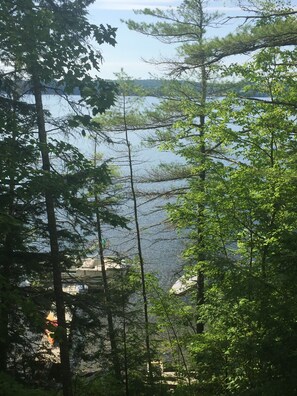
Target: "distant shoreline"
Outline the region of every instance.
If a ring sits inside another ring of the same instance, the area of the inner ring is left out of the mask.
[[[194,82],[188,82],[183,80],[177,81],[166,80],[150,79],[135,79],[130,82],[141,88],[145,91],[146,96],[160,97],[164,96],[164,89],[170,89],[170,85],[175,83],[196,85],[197,91],[201,90],[199,84]],[[243,92],[242,88],[246,85],[244,81],[240,81],[238,82],[222,82],[224,83],[217,82],[209,84],[209,89],[208,96],[216,97],[225,96],[229,92],[233,92],[238,93],[242,96],[247,97],[267,97],[267,95],[257,92],[252,89],[248,92]],[[46,95],[52,95],[65,94],[65,85],[59,85],[55,82],[44,85],[43,92]],[[27,81],[21,81],[20,84],[19,90],[22,95],[31,93],[31,89]],[[77,96],[81,95],[78,87],[75,87],[72,92],[67,94]],[[105,80],[107,81],[116,84],[117,80]],[[4,88],[1,92],[6,92]],[[131,92],[131,96],[133,96],[133,92]]]

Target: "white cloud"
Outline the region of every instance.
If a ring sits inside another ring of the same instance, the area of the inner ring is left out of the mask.
[[[162,9],[170,7],[176,5],[173,3],[178,3],[178,1],[168,0],[163,0],[159,1],[153,0],[96,0],[92,7],[97,9],[114,10],[131,10],[135,9],[154,8],[158,8]]]

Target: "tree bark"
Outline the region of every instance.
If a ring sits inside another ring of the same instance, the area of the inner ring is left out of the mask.
[[[103,289],[104,296],[106,308],[108,327],[109,337],[111,349],[111,354],[113,365],[115,375],[117,379],[122,380],[121,369],[119,360],[117,343],[114,325],[113,314],[112,315],[111,304],[110,291],[107,276],[104,253],[102,238],[102,233],[100,216],[99,209],[99,198],[97,193],[95,190],[94,196],[96,207],[96,217],[97,233],[99,252],[102,273]],[[97,162],[97,139],[95,138],[94,164],[94,168],[96,168]],[[95,179],[94,181],[96,186],[97,179]]]
[[[147,358],[148,370],[150,383],[154,382],[153,381],[152,364],[150,344],[149,324],[148,305],[148,300],[147,296],[145,276],[144,265],[144,261],[142,251],[141,238],[141,234],[139,222],[138,215],[137,201],[135,188],[134,183],[134,179],[132,159],[131,145],[129,141],[128,132],[127,122],[126,117],[126,97],[123,93],[123,114],[124,118],[125,138],[128,151],[129,173],[130,183],[132,195],[133,203],[133,209],[136,232],[137,241],[137,245],[138,255],[141,273],[142,292],[144,312],[145,330],[145,339]]]
[[[50,245],[51,262],[52,266],[53,282],[58,324],[61,336],[60,336],[59,340],[61,367],[61,372],[63,388],[63,396],[72,396],[72,381],[70,365],[68,340],[67,333],[67,327],[65,313],[65,308],[62,284],[62,279],[60,262],[59,257],[59,248],[54,200],[51,186],[45,188],[44,194],[46,207]],[[42,160],[42,167],[45,174],[50,180],[51,174],[51,167],[48,147],[47,142],[47,137],[43,107],[41,83],[37,73],[33,71],[32,75],[33,89],[35,101],[40,148]]]
[[[0,328],[0,370],[5,372],[7,368],[9,349],[11,343],[9,340],[9,317],[10,313],[14,308],[11,303],[11,280],[13,261],[13,245],[14,233],[9,230],[5,237],[4,248],[3,273],[1,274],[2,280],[1,291]],[[16,175],[15,168],[15,152],[10,150],[11,154],[10,162],[8,167],[9,171],[8,180],[9,180],[8,215],[13,218],[15,214],[15,179]],[[12,142],[12,147],[15,147],[17,136],[16,108],[14,104],[13,107],[13,113],[10,115],[12,128],[11,132]],[[13,104],[20,98],[13,92]]]

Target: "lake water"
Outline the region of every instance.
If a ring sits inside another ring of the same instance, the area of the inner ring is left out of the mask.
[[[156,272],[165,287],[169,287],[174,282],[181,267],[180,255],[183,248],[183,243],[177,236],[172,226],[166,220],[166,214],[163,207],[170,199],[143,196],[149,191],[162,191],[170,188],[171,183],[155,183],[151,184],[138,181],[140,177],[145,177],[150,170],[162,162],[168,163],[182,160],[170,152],[162,152],[154,148],[144,147],[141,143],[142,139],[152,132],[142,131],[135,132],[129,131],[129,138],[132,148],[134,165],[133,165],[136,181],[136,189],[142,193],[138,200],[139,219],[142,232],[142,246],[146,272]],[[120,256],[135,257],[137,253],[137,246],[133,223],[130,223],[131,231],[104,226],[104,237],[107,241],[106,255],[113,255],[116,251]],[[119,144],[109,145],[101,143],[98,150],[102,154],[104,159],[112,158],[112,162],[120,169],[122,177],[128,174],[127,151],[125,147]],[[44,95],[44,107],[50,111],[53,117],[63,118],[68,114],[73,112],[70,106],[61,98],[55,95]],[[76,146],[87,156],[92,157],[94,152],[94,142],[86,136],[62,136],[54,130],[54,137],[69,141]],[[118,212],[124,216],[133,218],[133,208],[132,201],[128,199]],[[124,140],[124,134],[113,134],[112,139],[116,141]],[[127,196],[130,196],[129,185],[126,185]],[[30,103],[33,99],[29,94],[26,99]],[[70,100],[77,101],[79,97],[71,96]],[[147,98],[153,103],[156,98]]]

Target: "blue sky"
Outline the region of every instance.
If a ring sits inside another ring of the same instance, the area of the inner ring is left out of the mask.
[[[155,66],[144,62],[143,59],[158,59],[162,57],[172,57],[174,54],[174,46],[162,44],[156,40],[129,30],[121,20],[133,19],[139,21],[144,20],[144,16],[135,15],[132,9],[155,8],[164,9],[177,6],[182,2],[178,0],[96,0],[94,4],[89,9],[89,18],[92,23],[100,24],[101,23],[110,25],[118,28],[117,35],[117,44],[115,47],[104,45],[100,48],[104,58],[104,62],[101,69],[100,77],[105,78],[115,78],[114,73],[119,72],[123,68],[126,73],[134,78],[148,78],[153,75],[161,75],[163,70],[158,70]],[[208,11],[219,11],[229,15],[241,15],[240,9],[235,6],[236,1],[228,0],[224,2],[219,0],[211,0],[206,2]],[[214,34],[218,36],[222,35],[235,28],[229,24],[215,31]],[[228,4],[224,7],[223,3]]]

